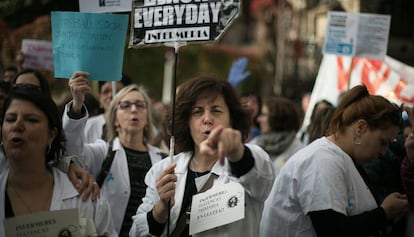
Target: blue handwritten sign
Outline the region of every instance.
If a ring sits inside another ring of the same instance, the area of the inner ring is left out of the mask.
[[[128,16],[119,14],[86,13],[74,12],[51,12],[52,24],[52,41],[54,64],[54,76],[57,78],[70,78],[75,71],[84,71],[89,72],[89,79],[105,81],[120,81],[122,73],[123,58],[128,25]]]

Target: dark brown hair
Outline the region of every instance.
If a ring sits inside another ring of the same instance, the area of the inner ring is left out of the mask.
[[[196,102],[200,97],[201,94],[206,92],[210,95],[215,96],[222,95],[229,110],[232,128],[240,131],[242,135],[243,141],[247,138],[250,126],[250,117],[248,112],[243,107],[240,101],[240,96],[230,83],[212,76],[198,76],[185,82],[179,87],[176,99],[175,112],[174,132],[175,142],[175,152],[192,151],[194,150],[194,142],[191,136],[189,122],[192,108]]]
[[[48,126],[50,130],[56,128],[57,134],[55,138],[45,152],[46,158],[46,164],[57,164],[62,157],[65,152],[65,138],[62,126],[61,117],[56,104],[49,95],[37,89],[20,86],[12,88],[7,98],[4,103],[3,114],[5,114],[13,100],[23,100],[31,103],[39,109],[45,114],[48,119]],[[3,126],[4,119],[2,123]]]
[[[335,111],[333,115],[329,126],[328,133],[329,135],[342,133],[346,127],[360,119],[366,120],[370,129],[373,130],[380,129],[382,130],[387,128],[391,125],[400,127],[402,122],[400,109],[382,96],[374,95],[370,95],[365,85],[359,85],[354,87],[345,94]]]
[[[327,130],[334,111],[335,111],[335,107],[330,107],[328,106],[317,111],[314,116],[314,119],[312,120],[307,128],[307,131],[309,135],[309,138],[308,143],[310,143],[315,140],[326,135]]]
[[[283,97],[272,97],[264,101],[264,103],[268,108],[269,113],[268,120],[270,128],[273,132],[292,131],[299,131],[301,124],[301,116],[299,108],[293,101],[287,98]]]
[[[50,96],[51,95],[51,91],[48,79],[38,70],[29,68],[28,69],[24,69],[16,75],[12,82],[13,85],[17,83],[16,82],[17,78],[21,75],[28,74],[33,74],[38,81],[40,86],[39,90],[44,93]]]

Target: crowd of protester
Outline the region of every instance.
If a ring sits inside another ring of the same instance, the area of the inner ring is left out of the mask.
[[[170,105],[152,99],[139,81],[124,74],[113,83],[107,81],[99,82],[97,97],[93,95],[88,72],[74,72],[68,83],[69,98],[62,104],[58,104],[51,98],[51,83],[40,70],[10,66],[3,70],[0,80],[0,106],[2,145],[0,155],[0,200],[3,219],[35,213],[73,208],[79,208],[81,218],[87,219],[89,234],[103,236],[189,236],[189,214],[193,196],[224,184],[235,183],[243,187],[245,200],[244,219],[197,233],[193,236],[387,236],[410,236],[413,232],[414,215],[410,209],[414,204],[414,152],[413,109],[407,106],[393,104],[382,96],[370,95],[364,85],[356,86],[343,94],[336,106],[325,100],[318,101],[313,108],[308,108],[304,97],[303,107],[288,98],[280,96],[262,99],[258,92],[238,90],[237,84],[250,75],[245,73],[240,81],[233,69],[228,80],[205,74],[189,78],[179,86],[175,103]],[[304,109],[312,109],[311,123],[301,130]],[[174,131],[174,151],[170,158],[170,131]],[[5,227],[3,221],[0,225],[0,235],[4,235]]]

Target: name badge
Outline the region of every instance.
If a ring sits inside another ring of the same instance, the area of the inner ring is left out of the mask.
[[[226,184],[215,186],[205,192],[193,196],[191,208],[189,230],[189,234],[192,235],[207,230],[243,219],[245,216],[245,195],[244,188],[238,183],[230,182]]]

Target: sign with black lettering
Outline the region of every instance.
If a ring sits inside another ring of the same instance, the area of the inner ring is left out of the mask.
[[[239,16],[240,0],[133,0],[131,32],[130,47],[138,47],[177,42],[184,43],[210,41],[216,40],[223,34],[225,29]]]
[[[75,207],[74,209],[70,209],[30,214],[4,219],[4,228],[5,236],[10,236],[23,237],[27,236],[34,237],[49,237],[72,236],[87,236],[81,234],[85,232],[80,225],[79,214],[79,210]]]

